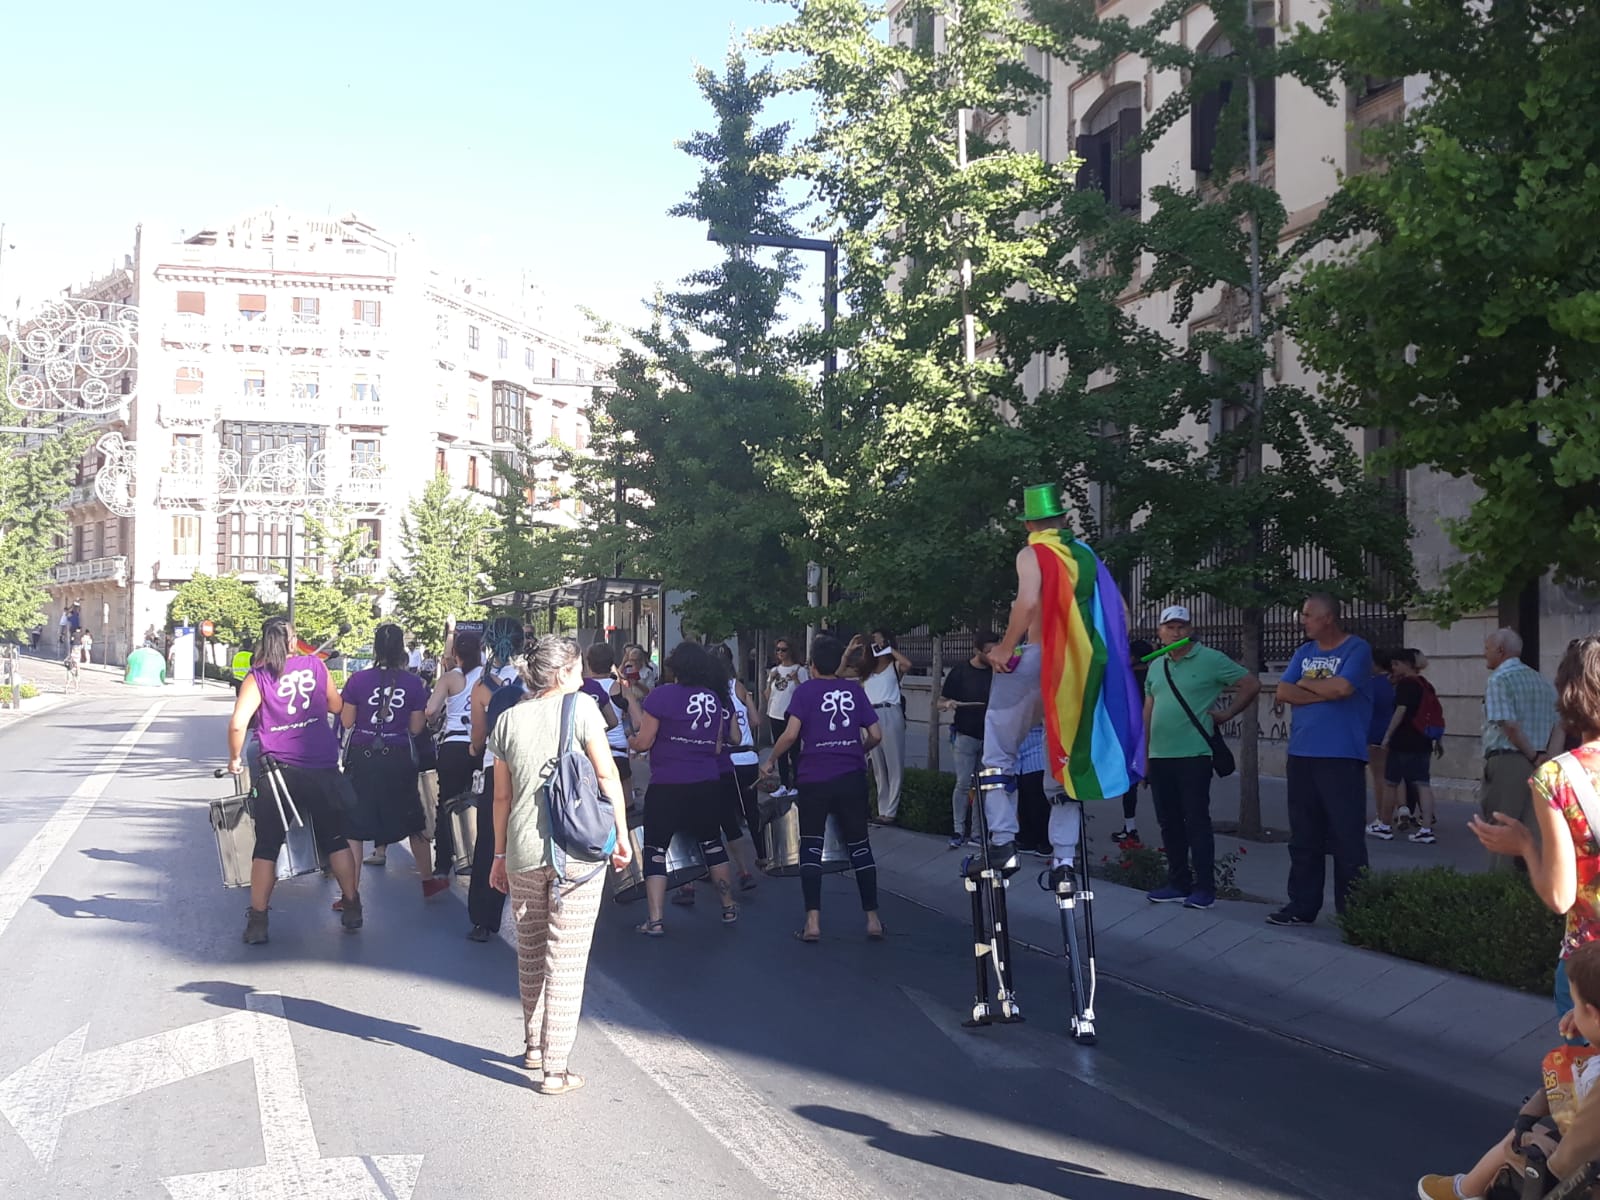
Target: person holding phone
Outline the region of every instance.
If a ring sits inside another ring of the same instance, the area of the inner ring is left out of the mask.
[[[912,667],[910,660],[895,648],[889,631],[881,628],[871,631],[870,642],[859,635],[852,639],[845,655],[845,666],[859,677],[862,687],[878,718],[881,739],[868,755],[877,792],[877,814],[870,822],[879,825],[892,825],[896,823],[904,770],[905,723],[901,679]]]

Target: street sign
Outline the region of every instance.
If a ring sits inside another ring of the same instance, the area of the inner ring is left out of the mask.
[[[210,620],[203,620],[200,626],[200,630],[203,637],[208,638],[214,636],[214,623]]]

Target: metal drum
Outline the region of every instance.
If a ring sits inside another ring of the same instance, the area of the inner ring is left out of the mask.
[[[667,889],[670,891],[705,877],[708,872],[701,846],[689,834],[681,832],[675,835],[667,851]],[[645,898],[642,850],[643,827],[629,831],[634,850],[634,860],[620,877],[612,899],[617,903],[626,904]]]
[[[799,846],[798,811],[791,805],[783,815],[764,825],[763,836],[767,863],[765,870],[768,875],[783,877],[799,875]],[[824,874],[842,872],[850,869],[849,853],[838,831],[836,818],[830,816],[826,822],[821,869]]]

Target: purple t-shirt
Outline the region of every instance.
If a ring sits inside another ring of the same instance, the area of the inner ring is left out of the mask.
[[[719,725],[722,745],[729,744],[731,714],[712,690],[675,684],[657,686],[642,701],[642,708],[661,723],[650,753],[650,775],[652,783],[677,784],[714,782],[720,777],[717,750]]]
[[[580,690],[594,697],[603,715],[607,706],[613,704],[613,700],[605,684],[597,678],[585,678],[582,682]]]
[[[261,668],[251,669],[261,696],[258,718],[258,734],[263,752],[272,755],[288,765],[310,768],[329,768],[337,766],[339,754],[338,738],[328,723],[327,687],[328,675],[324,662],[313,654],[288,657],[282,674],[275,678]]]
[[[344,703],[355,708],[355,722],[351,729],[351,745],[370,745],[380,740],[394,746],[404,746],[409,742],[410,714],[426,709],[429,692],[419,677],[405,670],[386,670],[374,667],[356,672],[349,677],[342,691]]]
[[[801,750],[796,781],[802,784],[818,784],[866,769],[866,756],[860,737],[862,728],[878,723],[878,716],[861,685],[854,679],[832,678],[813,678],[799,685],[789,703],[786,717],[799,720]]]

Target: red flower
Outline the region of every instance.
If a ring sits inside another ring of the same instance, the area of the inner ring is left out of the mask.
[[[1131,868],[1133,864],[1130,860],[1124,860],[1119,866],[1124,870],[1132,869]]]
[[[1239,848],[1239,854],[1243,855],[1248,853],[1247,848],[1241,845]]]

